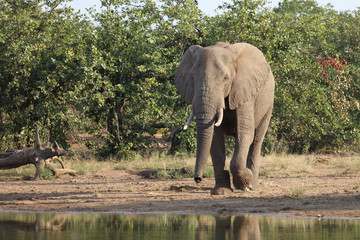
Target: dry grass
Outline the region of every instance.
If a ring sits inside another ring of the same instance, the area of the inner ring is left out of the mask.
[[[91,172],[96,172],[106,168],[112,168],[117,163],[111,159],[108,161],[99,161],[94,157],[88,156],[74,155],[69,158],[63,158],[63,162],[66,168],[74,170],[78,173],[76,174],[84,175]],[[5,170],[0,170],[0,181],[5,181],[11,178],[18,177],[24,179],[28,179],[35,176],[36,170],[34,165],[28,164],[29,165],[22,166],[18,168]],[[40,179],[50,179],[54,178],[54,177],[51,171],[47,169],[44,169],[43,173],[41,173]],[[61,168],[60,164],[56,162],[55,165],[59,168]]]
[[[286,195],[292,197],[300,197],[304,196],[307,190],[305,186],[303,185],[295,185],[294,187],[290,188]]]
[[[100,171],[104,169],[113,169],[117,170],[130,169],[164,169],[181,169],[185,167],[189,170],[189,173],[182,175],[179,172],[159,171],[159,175],[154,177],[163,178],[177,178],[188,177],[193,174],[195,163],[195,156],[186,155],[174,156],[170,156],[163,153],[153,153],[148,156],[134,155],[130,160],[119,160],[112,158],[100,161],[94,156],[74,155],[64,160],[65,167],[71,169],[75,170],[80,174],[85,174]],[[304,176],[308,174],[315,173],[325,167],[329,169],[334,169],[334,174],[354,174],[360,172],[360,155],[346,156],[322,155],[299,155],[273,154],[261,158],[260,168],[260,176]],[[14,169],[0,171],[0,180],[5,180],[11,177],[22,177],[24,178],[35,175],[35,168],[32,164]],[[209,160],[204,175],[211,178],[213,175],[211,160]],[[228,164],[230,157],[227,157]],[[293,190],[297,193],[297,188]]]
[[[36,171],[35,166],[31,165],[25,165],[27,166],[22,166],[14,169],[2,170],[0,170],[0,179],[1,181],[6,180],[11,177],[17,177],[34,176]]]
[[[116,169],[125,169],[129,168],[134,169],[150,169],[154,168],[161,169],[176,169],[194,165],[196,159],[192,156],[187,155],[181,156],[171,156],[164,153],[153,153],[147,156],[134,155],[132,159],[126,160],[116,161]]]
[[[334,169],[334,174],[352,174],[360,172],[360,155],[345,156],[327,155],[318,155],[314,154],[304,155],[297,155],[275,154],[273,155],[269,155],[261,159],[261,173],[266,176],[271,172],[272,174],[291,175],[296,175],[300,176],[310,174],[320,170],[325,167],[327,168]]]

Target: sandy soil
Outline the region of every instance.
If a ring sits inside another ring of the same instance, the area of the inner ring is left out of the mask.
[[[214,179],[208,178],[200,184],[196,184],[192,179],[172,180],[166,180],[150,179],[139,176],[124,170],[104,170],[100,172],[76,176],[63,176],[54,180],[25,181],[18,178],[12,178],[0,181],[0,210],[83,212],[159,212],[224,214],[241,213],[266,213],[290,216],[329,217],[339,217],[360,218],[360,173],[341,173],[344,169],[336,169],[320,166],[312,171],[304,174],[290,174],[268,173],[267,176],[277,176],[275,177],[260,177],[260,186],[257,190],[245,192],[235,190],[232,196],[210,196],[210,190],[213,186]]]

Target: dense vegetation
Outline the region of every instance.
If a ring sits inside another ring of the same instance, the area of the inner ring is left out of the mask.
[[[360,9],[344,12],[335,11],[331,6],[322,7],[314,0],[284,0],[274,9],[265,8],[266,0],[235,0],[220,6],[217,15],[209,16],[200,11],[195,0],[100,0],[103,7],[101,11],[90,10],[88,14],[83,15],[64,5],[66,0],[5,0],[0,2],[0,151],[34,144],[36,126],[40,127],[43,136],[49,135],[67,147],[72,140],[80,140],[80,133],[89,135],[100,141],[85,140],[87,145],[102,154],[114,154],[120,157],[126,157],[133,151],[142,151],[154,146],[151,136],[160,131],[164,139],[173,141],[175,151],[193,151],[196,147],[194,124],[188,131],[179,131],[189,113],[189,108],[177,92],[173,84],[175,70],[185,50],[192,44],[211,45],[218,41],[251,43],[262,50],[271,66],[276,79],[275,107],[270,127],[264,145],[264,152],[285,151],[300,153],[314,151],[357,150],[360,138],[359,128],[360,116]]]

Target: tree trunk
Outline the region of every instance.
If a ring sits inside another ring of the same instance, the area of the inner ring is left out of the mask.
[[[107,130],[111,140],[110,140],[109,144],[112,148],[116,148],[114,147],[120,144],[121,138],[123,134],[123,121],[122,123],[123,116],[124,100],[123,97],[120,103],[115,103],[115,106],[109,110],[107,118]]]
[[[24,165],[31,164],[35,165],[36,169],[36,173],[35,178],[37,178],[45,166],[48,166],[54,173],[57,176],[64,174],[69,174],[74,175],[75,171],[73,170],[65,169],[63,164],[59,157],[66,155],[65,149],[62,149],[55,141],[54,147],[48,148],[44,148],[41,146],[38,129],[36,131],[36,148],[26,148],[19,150],[11,150],[1,153],[0,154],[0,169],[10,169],[19,167]],[[59,162],[63,169],[57,169],[54,165],[50,163],[51,160],[55,160]]]

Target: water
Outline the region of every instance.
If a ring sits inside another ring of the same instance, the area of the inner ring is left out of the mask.
[[[311,239],[360,239],[360,219],[333,219],[279,218],[271,216],[251,215],[214,215],[170,214],[85,214],[63,213],[46,213],[0,212],[0,239],[9,240],[14,239],[18,240],[47,239],[55,240],[60,239],[74,239],[78,240],[85,239],[124,239],[128,240],[137,239],[183,239],[187,240],[196,239],[242,239],[287,239],[298,240]]]

